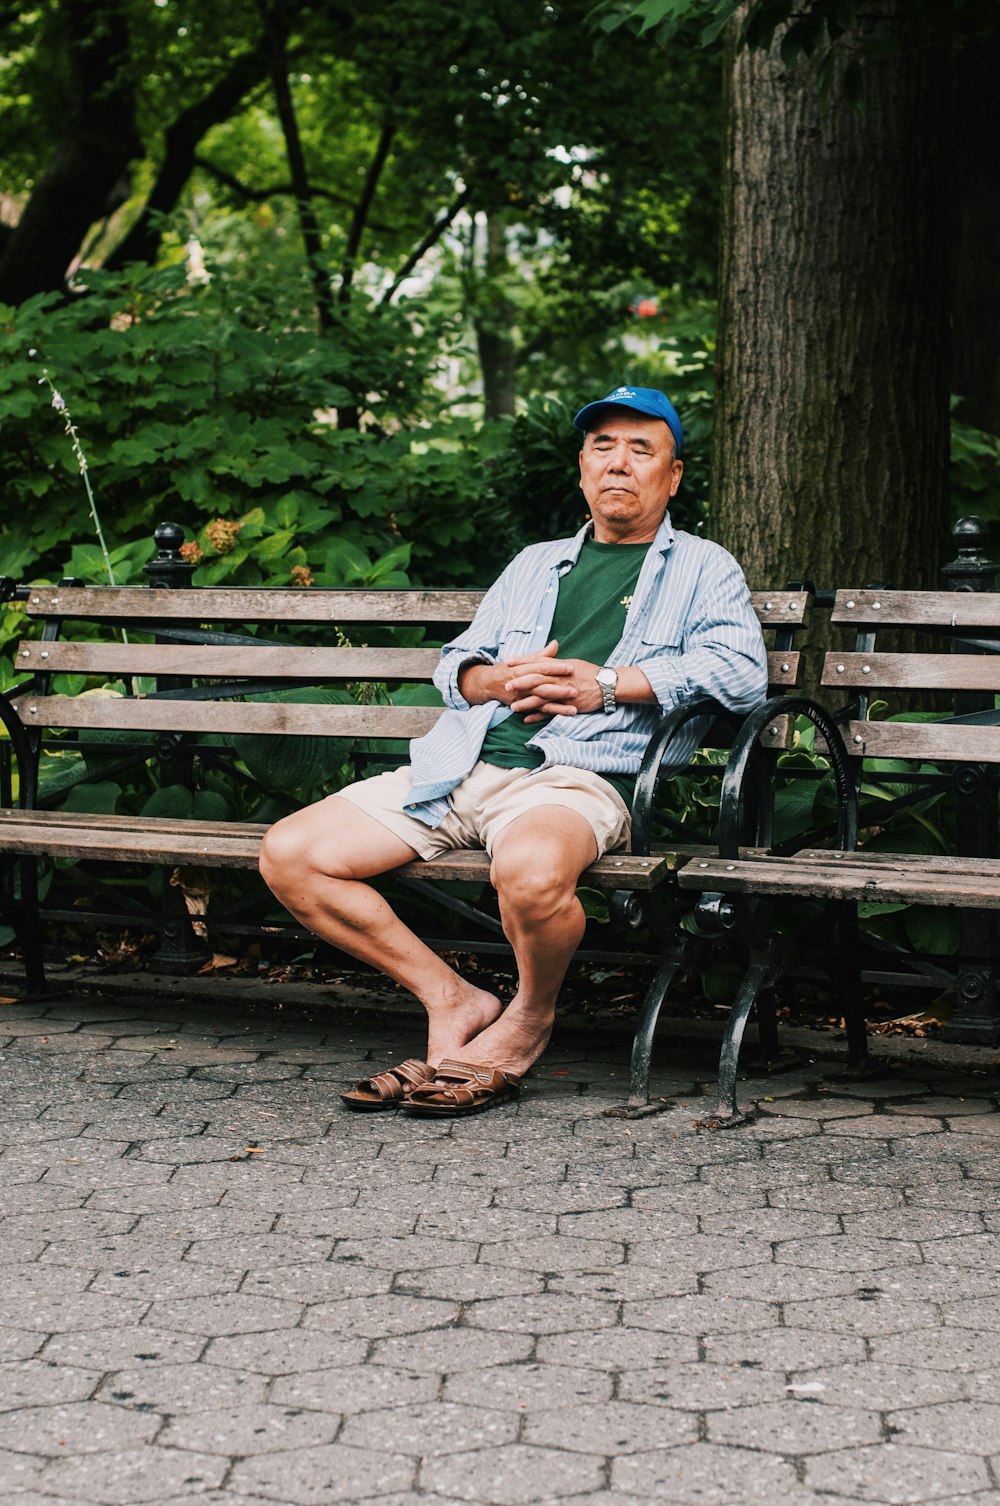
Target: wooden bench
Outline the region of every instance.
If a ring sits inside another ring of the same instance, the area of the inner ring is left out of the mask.
[[[159,552],[147,568],[149,587],[46,586],[6,589],[23,600],[33,633],[19,644],[17,662],[29,677],[0,699],[19,781],[15,804],[9,760],[0,770],[0,850],[7,879],[4,906],[18,933],[31,990],[44,987],[40,923],[92,918],[102,925],[161,931],[157,969],[190,973],[204,960],[203,942],[193,933],[183,893],[165,882],[160,906],[122,908],[120,885],[109,888],[108,878],[129,864],[140,875],[157,865],[167,870],[255,869],[264,822],[57,809],[38,772],[52,769],[54,754],[84,788],[123,772],[149,769],[162,787],[195,789],[213,767],[229,766],[250,792],[261,790],[240,755],[246,737],[332,740],[356,772],[373,760],[401,760],[407,740],[426,732],[440,712],[432,706],[388,704],[387,687],[428,685],[438,657],[438,647],[405,644],[422,633],[441,642],[471,620],[483,593],[468,591],[192,588],[179,527],[165,523],[155,531]],[[664,719],[650,744],[635,791],[633,852],[604,857],[585,872],[581,883],[605,891],[618,933],[649,926],[654,940],[644,952],[623,946],[580,952],[608,962],[655,962],[633,1061],[632,1111],[645,1111],[652,1035],[661,1005],[687,954],[662,906],[679,866],[696,853],[712,853],[711,844],[657,840],[656,779],[680,725],[719,709],[705,701]],[[439,881],[434,896],[475,933],[472,938],[426,936],[439,948],[509,953],[489,891],[486,853],[466,850],[398,870],[397,881],[426,894],[428,879],[485,885],[485,904],[474,903]],[[797,685],[801,654],[791,646],[807,615],[808,595],[793,590],[755,594],[754,608],[772,644],[768,655],[773,691]],[[55,903],[39,904],[38,860],[74,860],[75,895],[86,901],[82,910],[55,891]],[[229,932],[254,930],[243,918],[215,914],[213,903],[200,922]],[[91,694],[55,694],[53,675],[84,675]],[[310,703],[301,696],[349,687],[338,704]],[[125,693],[100,693],[110,680]]]
[[[878,971],[879,951],[859,944],[857,904],[946,907],[960,912],[956,955],[913,959],[938,990],[947,988],[957,1002],[949,1033],[952,1039],[996,1044],[1000,1022],[1000,869],[997,810],[1000,764],[1000,593],[965,590],[920,592],[855,589],[836,591],[831,621],[854,633],[852,649],[825,654],[821,682],[834,705],[848,694],[851,699],[835,719],[812,701],[778,696],[747,718],[734,744],[721,795],[719,854],[692,858],[677,876],[682,890],[703,892],[700,908],[708,921],[744,932],[744,973],[722,1045],[717,1124],[742,1122],[735,1096],[739,1046],[750,1010],[756,1002],[773,1039],[773,1014],[758,1001],[785,966],[787,950],[774,930],[771,905],[778,897],[821,899],[833,937],[828,963],[846,1025],[849,1065],[863,1071],[868,1057],[861,977]],[[759,739],[774,715],[803,715],[812,720],[825,744],[839,795],[836,844],[786,853],[738,848],[745,786],[756,759]],[[953,832],[945,850],[893,851],[891,818],[945,793]],[[909,638],[909,647],[883,650],[886,633]],[[951,709],[934,711],[927,701],[945,691]],[[994,566],[980,571],[980,579],[992,579]],[[895,960],[882,952],[882,967]]]

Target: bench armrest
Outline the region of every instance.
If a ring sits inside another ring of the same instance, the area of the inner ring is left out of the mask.
[[[760,737],[770,722],[781,716],[795,717],[804,716],[813,724],[825,740],[836,786],[838,810],[838,849],[854,850],[857,834],[857,798],[848,755],[841,733],[826,709],[805,696],[779,696],[768,699],[744,718],[733,744],[724,773],[720,802],[719,829],[720,858],[737,859],[740,845],[739,812],[747,778],[756,779],[762,776],[764,751],[759,746]]]
[[[652,808],[657,781],[663,764],[678,733],[691,721],[700,718],[725,719],[734,727],[740,727],[742,718],[712,699],[706,698],[674,710],[661,719],[648,744],[636,780],[632,806],[632,853],[646,857],[650,852]]]
[[[18,805],[22,809],[34,809],[37,794],[37,765],[28,735],[15,708],[4,695],[0,695],[0,721],[10,737],[19,779]]]

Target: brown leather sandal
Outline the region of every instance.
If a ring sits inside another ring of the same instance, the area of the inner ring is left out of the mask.
[[[399,1065],[356,1083],[353,1089],[340,1094],[341,1100],[349,1109],[365,1112],[395,1109],[401,1105],[406,1095],[417,1086],[433,1080],[434,1070],[428,1063],[415,1059],[409,1059]]]
[[[521,1077],[502,1068],[443,1060],[434,1072],[433,1079],[415,1087],[408,1093],[401,1107],[404,1113],[417,1116],[454,1117],[477,1113],[516,1097],[520,1090]]]

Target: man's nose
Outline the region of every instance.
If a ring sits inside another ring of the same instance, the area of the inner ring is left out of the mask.
[[[623,444],[615,447],[609,454],[608,469],[615,471],[627,471],[629,467],[629,454],[627,445]]]

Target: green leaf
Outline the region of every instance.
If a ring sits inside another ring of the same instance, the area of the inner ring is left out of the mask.
[[[151,818],[188,819],[193,815],[194,795],[188,787],[178,784],[173,784],[160,787],[146,800],[140,811],[141,816]]]
[[[110,782],[89,784],[80,784],[70,790],[61,807],[62,810],[97,814],[114,814],[117,810],[117,803],[122,793],[122,789],[118,784]]]

